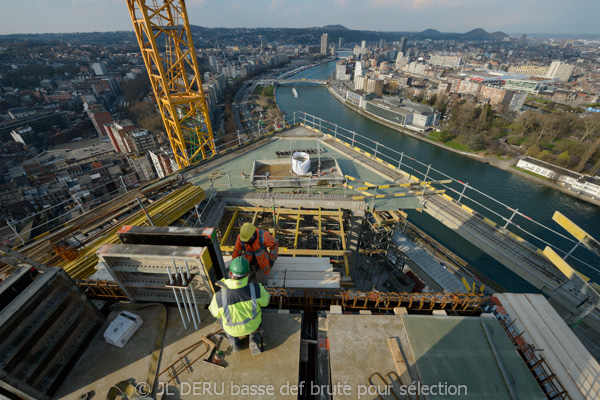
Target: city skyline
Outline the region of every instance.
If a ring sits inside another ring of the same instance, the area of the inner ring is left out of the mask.
[[[436,29],[443,32],[466,32],[476,28],[482,28],[489,32],[502,31],[508,34],[600,34],[600,27],[597,23],[597,17],[600,13],[600,3],[596,0],[573,0],[568,8],[550,4],[543,0],[489,2],[485,3],[477,0],[372,0],[360,2],[356,0],[334,0],[320,1],[310,0],[300,3],[289,0],[259,0],[249,3],[232,0],[188,0],[186,3],[191,24],[212,28],[216,27],[235,28],[303,28],[339,24],[353,30],[418,32],[428,29]],[[0,35],[36,33],[56,33],[110,31],[133,31],[125,0],[25,0],[3,4],[3,15],[0,21]]]

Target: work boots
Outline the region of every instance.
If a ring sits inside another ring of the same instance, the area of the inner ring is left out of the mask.
[[[258,355],[262,353],[259,344],[253,341],[250,341],[250,343],[249,348],[250,346],[252,356]]]
[[[262,329],[260,328],[254,332],[250,334],[249,342],[249,346],[251,350],[251,353],[254,357],[254,355],[258,355],[262,353],[262,347],[261,349],[262,339]]]

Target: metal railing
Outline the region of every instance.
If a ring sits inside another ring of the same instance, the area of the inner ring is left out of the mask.
[[[334,123],[304,112],[294,113],[290,122],[293,125],[300,122],[309,127],[322,133],[331,135],[334,139],[338,139],[364,151],[371,157],[387,163],[392,167],[407,172],[424,181],[428,180],[441,180],[450,179],[453,183],[439,185],[458,196],[454,200],[461,204],[467,199],[479,211],[488,212],[501,219],[505,223],[502,228],[516,231],[533,239],[537,242],[553,248],[560,254],[564,254],[564,259],[570,257],[594,271],[600,272],[600,268],[592,265],[572,255],[572,249],[562,249],[526,229],[516,217],[520,217],[524,222],[533,224],[574,245],[578,245],[577,241],[539,222],[519,211],[517,207],[510,206],[500,201],[469,184],[453,177],[403,152],[392,148],[361,134],[338,125]],[[491,201],[498,206],[494,209],[481,203],[484,199]],[[588,248],[580,247],[593,254]],[[506,216],[501,213],[509,211]]]

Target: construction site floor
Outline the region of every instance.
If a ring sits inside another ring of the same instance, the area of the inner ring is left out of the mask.
[[[381,397],[368,391],[370,375],[377,372],[386,377],[390,371],[397,371],[388,343],[388,338],[396,338],[403,353],[413,353],[412,365],[408,356],[406,364],[410,373],[410,382],[415,381],[414,385],[445,386],[446,395],[439,395],[429,392],[426,396],[427,400],[452,398],[451,390],[460,390],[458,398],[489,399],[503,399],[512,398],[499,367],[500,362],[507,371],[517,398],[530,399],[546,399],[544,394],[499,323],[495,318],[427,315],[340,315],[329,314],[327,318],[329,345],[329,354],[332,389],[338,387],[338,392],[333,394],[333,399],[393,399],[393,395],[382,390]],[[481,324],[486,324],[489,330],[498,355],[498,360]],[[401,393],[400,382],[391,378],[396,395]],[[372,381],[376,384],[381,382],[375,376]]]
[[[349,148],[345,148],[343,152],[338,151],[331,146],[321,140],[317,143],[317,138],[310,138],[315,134],[303,127],[296,127],[291,130],[283,137],[279,137],[251,150],[244,153],[220,165],[218,159],[214,161],[215,167],[206,172],[192,176],[190,181],[206,190],[210,187],[210,176],[222,175],[214,183],[214,188],[219,191],[229,191],[231,186],[232,195],[237,191],[259,190],[266,190],[261,188],[254,188],[250,180],[254,160],[267,160],[276,158],[276,151],[287,151],[294,149],[315,148],[319,147],[325,150],[322,157],[335,157],[340,167],[342,174],[351,176],[375,185],[393,183],[371,168],[366,167],[357,160]],[[405,197],[376,199],[375,207],[380,210],[414,209],[422,207],[418,197]],[[311,187],[310,192],[314,194],[345,194],[349,196],[363,196],[357,191],[337,187],[317,186]],[[389,188],[377,190],[377,195],[406,192],[405,188]],[[290,188],[275,188],[270,191],[277,193],[293,190]],[[349,182],[354,186],[365,186],[357,182]],[[290,158],[289,175],[293,175]],[[241,177],[244,172],[248,177]],[[315,154],[310,158],[317,158]]]
[[[258,398],[269,399],[298,398],[292,395],[286,396],[286,386],[298,385],[299,370],[301,314],[263,312],[263,320],[265,353],[253,357],[248,348],[248,338],[242,340],[243,350],[234,354],[225,338],[219,347],[224,353],[222,365],[227,367],[221,368],[206,364],[202,360],[208,357],[208,352],[192,365],[189,371],[184,371],[176,381],[167,384],[168,378],[166,373],[159,377],[156,397],[168,400],[207,398]],[[78,400],[83,393],[94,391],[93,399],[104,399],[111,386],[123,380],[134,379],[136,383],[144,382],[147,378],[152,353],[160,322],[160,310],[157,306],[131,311],[143,318],[143,324],[122,349],[104,342],[103,334],[110,322],[117,316],[117,312],[112,312],[104,325],[72,370],[59,389],[56,399]],[[184,330],[178,308],[168,308],[167,327],[159,370],[165,369],[181,356],[177,353],[199,341],[201,337],[221,330],[207,310],[200,310],[201,320],[200,330],[195,331],[193,325]],[[191,361],[200,356],[204,350],[203,345],[186,357]],[[244,395],[244,390],[264,390],[263,395]],[[273,388],[274,395],[268,395],[269,387]],[[163,398],[161,392],[166,394]]]

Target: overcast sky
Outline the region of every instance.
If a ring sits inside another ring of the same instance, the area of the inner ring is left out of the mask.
[[[500,30],[506,33],[600,33],[600,0],[366,0],[186,0],[191,24],[209,27],[305,27],[341,24],[351,29],[383,31],[420,31],[430,28],[446,32],[464,32],[480,27],[490,32]],[[132,29],[125,0],[2,0],[0,15],[0,34],[26,33],[111,31]]]

